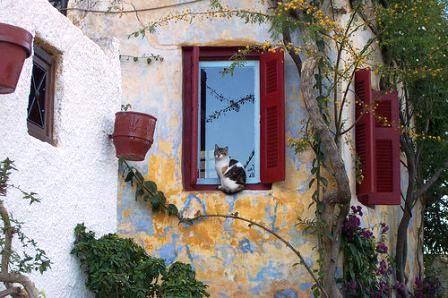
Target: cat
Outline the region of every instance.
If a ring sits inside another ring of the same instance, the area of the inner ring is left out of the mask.
[[[217,188],[227,194],[234,194],[239,192],[245,189],[246,179],[246,173],[244,168],[241,163],[236,160],[230,158],[228,154],[228,146],[222,148],[215,144],[214,154],[215,158],[215,168],[220,179],[220,184]]]

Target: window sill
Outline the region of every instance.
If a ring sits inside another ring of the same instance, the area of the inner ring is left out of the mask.
[[[215,185],[195,185],[184,187],[185,192],[186,191],[211,191],[222,192],[216,188],[219,186],[217,184]],[[246,187],[244,191],[249,190],[271,190],[272,186],[271,184],[265,184],[260,183],[256,184],[250,184],[246,185]]]

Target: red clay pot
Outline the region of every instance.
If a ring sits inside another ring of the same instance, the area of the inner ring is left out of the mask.
[[[32,34],[22,28],[2,23],[0,23],[0,94],[8,94],[14,92],[23,66],[24,60],[31,55],[31,50],[33,37]]]
[[[145,155],[152,145],[154,132],[157,119],[151,115],[135,112],[117,112],[116,114],[113,138],[113,142],[116,149],[116,156],[126,160],[137,161],[141,161],[145,159]]]

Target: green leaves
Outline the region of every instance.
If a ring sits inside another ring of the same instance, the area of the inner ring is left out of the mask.
[[[192,268],[189,264],[184,264],[179,262],[175,262],[170,266],[169,270],[164,273],[162,278],[162,282],[159,293],[158,293],[160,297],[176,297],[180,298],[201,297],[209,297],[209,295],[206,291],[206,285],[201,282],[196,280],[195,273]]]
[[[82,268],[87,275],[86,286],[98,297],[130,297],[134,298],[159,297],[201,297],[208,296],[205,284],[195,279],[195,274],[190,265],[176,262],[167,269],[165,262],[161,259],[150,256],[145,250],[130,239],[121,238],[114,234],[108,234],[96,240],[94,232],[87,231],[84,224],[78,224],[75,228],[75,242],[71,253],[79,259]]]
[[[150,192],[156,193],[157,191],[157,186],[155,182],[151,181],[146,181],[145,180],[144,185]]]
[[[51,262],[47,256],[45,251],[40,248],[35,240],[25,235],[23,231],[23,222],[16,220],[5,208],[2,217],[2,226],[0,236],[0,245],[3,254],[7,249],[9,253],[9,266],[10,272],[29,273],[36,271],[43,273],[51,267]],[[31,192],[25,191],[19,186],[14,185],[9,182],[12,171],[17,171],[12,160],[8,158],[0,162],[0,195],[6,197],[8,188],[13,188],[21,192],[23,200],[29,201],[29,204],[40,202],[40,199],[35,192]],[[6,248],[5,243],[8,238],[13,239],[18,241],[13,241],[14,247]],[[3,204],[3,200],[0,200],[0,204]],[[21,249],[14,248],[19,246]]]
[[[146,180],[142,174],[134,167],[130,166],[125,160],[119,161],[121,167],[125,167],[123,174],[124,181],[132,184],[133,186],[135,182],[135,200],[142,198],[151,205],[153,212],[157,212],[162,211],[166,213],[171,216],[179,216],[178,208],[173,204],[167,204],[167,200],[164,193],[158,189],[157,185],[154,181]]]
[[[168,207],[168,214],[171,215],[178,215],[178,210],[176,206],[177,205],[171,204],[169,204]]]

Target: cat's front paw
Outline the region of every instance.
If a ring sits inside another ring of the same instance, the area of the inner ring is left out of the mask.
[[[222,185],[219,185],[215,188],[218,190],[223,190],[223,189]]]

